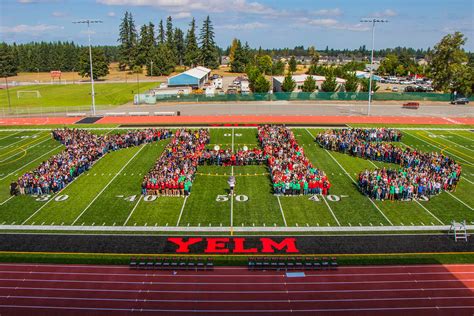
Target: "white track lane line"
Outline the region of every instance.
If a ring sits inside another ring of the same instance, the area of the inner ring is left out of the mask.
[[[144,149],[147,144],[144,144],[127,162],[115,175],[107,184],[95,197],[79,215],[71,224],[72,227],[79,219],[90,207],[101,195],[108,187],[117,177],[140,152]]]
[[[415,279],[409,280],[373,280],[343,281],[305,281],[307,282],[297,281],[288,283],[281,274],[279,280],[270,282],[241,282],[237,283],[233,282],[199,282],[193,281],[185,282],[175,281],[171,282],[161,281],[147,281],[146,284],[155,285],[231,285],[235,286],[248,285],[256,286],[265,285],[281,285],[288,286],[289,284],[294,285],[339,285],[358,284],[362,285],[371,284],[416,284],[420,285],[425,283],[430,284],[435,283],[474,282],[474,279],[437,279],[419,280]],[[46,284],[53,283],[68,283],[79,284],[83,283],[102,284],[138,284],[143,285],[145,281],[133,281],[111,280],[89,280],[67,279],[42,279],[22,277],[23,278],[0,278],[0,281],[5,282],[16,282],[20,281],[24,283],[27,282],[37,282]]]
[[[131,212],[124,223],[123,226],[127,226],[126,225],[136,209],[138,205],[143,197],[143,195],[140,195],[138,202],[135,204]]]
[[[322,308],[318,309],[290,310],[279,309],[269,310],[230,310],[218,310],[214,309],[210,310],[186,309],[171,309],[121,308],[91,307],[66,307],[39,305],[2,305],[3,308],[14,308],[40,310],[50,310],[85,311],[102,311],[119,312],[131,312],[166,313],[184,313],[193,314],[197,313],[206,314],[234,314],[243,313],[248,314],[267,313],[283,313],[287,314],[299,312],[312,313],[325,312],[323,313],[334,312],[356,312],[405,311],[410,311],[433,310],[439,313],[440,310],[451,309],[473,309],[474,305],[464,306],[437,306],[415,307],[404,307],[382,308],[350,308],[346,309],[342,308],[337,308],[326,309]]]
[[[326,153],[330,156],[343,171],[351,180],[353,183],[357,185],[356,181],[352,178],[352,177],[345,169],[333,156],[328,150],[324,149]],[[391,226],[393,226],[393,224],[388,218],[377,205],[373,202],[371,198],[367,196],[368,199],[372,204],[378,210]],[[314,139],[314,137],[310,131],[306,128],[306,130],[310,136]]]

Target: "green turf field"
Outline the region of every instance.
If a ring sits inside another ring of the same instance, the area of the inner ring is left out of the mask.
[[[12,108],[17,108],[28,107],[33,109],[39,107],[59,107],[82,106],[89,106],[91,102],[91,85],[86,84],[75,84],[35,85],[16,87],[10,87],[10,98]],[[96,105],[101,106],[119,105],[133,101],[133,95],[137,93],[137,83],[95,83]],[[1,106],[8,110],[7,92],[3,88],[0,92],[0,102]],[[159,85],[159,83],[153,82],[140,83],[140,91],[144,92]],[[33,93],[23,94],[17,97],[17,91],[39,91],[40,97]]]
[[[452,220],[466,220],[469,225],[474,224],[474,137],[470,129],[417,129],[403,130],[403,145],[414,147],[422,151],[441,151],[455,158],[463,167],[463,175],[456,192],[444,192],[428,201],[397,202],[383,201],[373,201],[359,193],[354,182],[357,174],[366,168],[373,169],[384,164],[324,150],[313,141],[313,136],[322,130],[313,128],[293,128],[295,135],[312,162],[327,173],[332,184],[331,195],[326,197],[318,196],[276,197],[271,192],[271,183],[266,166],[223,167],[200,166],[189,198],[140,196],[140,186],[142,179],[157,159],[166,145],[166,141],[126,149],[109,154],[96,163],[92,169],[78,178],[57,195],[37,197],[27,196],[9,197],[9,183],[22,173],[35,168],[38,163],[64,148],[58,143],[51,140],[49,131],[8,130],[0,129],[0,225],[27,225],[31,228],[63,226],[75,231],[85,227],[112,227],[119,232],[125,226],[129,228],[137,227],[159,228],[164,227],[168,230],[200,227],[203,231],[244,227],[258,232],[272,228],[278,231],[285,231],[285,227],[292,228],[318,229],[330,227],[384,227],[387,231],[399,227],[423,227],[448,226]],[[244,146],[257,147],[257,130],[253,128],[212,128],[210,146],[218,145],[236,149]],[[230,198],[227,194],[227,177],[233,173],[237,178],[236,197]],[[113,132],[111,128],[93,131],[97,133]]]

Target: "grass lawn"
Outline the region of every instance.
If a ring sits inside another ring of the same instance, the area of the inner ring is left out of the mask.
[[[267,167],[263,165],[236,167],[199,166],[190,197],[141,197],[140,186],[142,179],[160,155],[167,141],[122,150],[108,154],[56,196],[36,198],[31,196],[9,197],[8,185],[22,173],[35,168],[40,161],[62,150],[62,146],[50,138],[48,131],[10,131],[0,130],[0,224],[58,225],[91,226],[116,226],[119,231],[121,226],[214,227],[260,227],[329,227],[382,226],[389,231],[392,226],[429,226],[448,225],[453,220],[466,220],[469,225],[474,223],[474,195],[474,141],[470,130],[403,130],[403,144],[424,151],[440,151],[454,157],[463,167],[463,175],[456,192],[444,192],[428,201],[410,202],[372,201],[359,192],[354,182],[359,171],[385,166],[380,162],[374,162],[323,149],[314,142],[314,136],[322,130],[310,128],[294,128],[294,132],[298,141],[304,148],[305,153],[315,166],[325,171],[332,183],[331,193],[328,197],[316,196],[278,197],[273,195]],[[211,130],[211,147],[218,145],[222,148],[258,147],[256,128],[216,128]],[[236,196],[232,197],[228,195],[227,177],[233,173],[237,178]],[[97,130],[99,134],[108,130]]]
[[[17,108],[30,107],[33,112],[34,108],[45,107],[89,106],[91,102],[91,88],[90,84],[84,83],[85,84],[45,85],[37,85],[14,87],[9,88],[12,108]],[[97,83],[95,86],[96,102],[97,106],[114,106],[124,104],[133,100],[133,95],[137,93],[137,83]],[[145,82],[140,84],[140,92],[144,92],[159,85],[157,82]],[[8,108],[7,91],[3,88],[0,92],[0,101],[1,107]],[[17,91],[38,91],[41,96],[37,98],[36,94],[29,93],[20,95],[20,98],[17,97]]]

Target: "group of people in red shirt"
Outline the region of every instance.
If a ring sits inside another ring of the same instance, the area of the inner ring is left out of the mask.
[[[193,180],[201,157],[206,145],[210,141],[209,132],[207,129],[192,130],[188,129],[178,129],[175,134],[151,170],[144,178],[142,184],[142,194],[147,195],[180,196],[185,196],[190,194]]]
[[[329,194],[329,190],[331,185],[326,175],[322,170],[315,168],[305,155],[303,148],[299,146],[292,131],[284,126],[263,125],[258,127],[258,137],[263,149],[264,154],[267,158],[269,168],[273,185],[274,194],[293,195],[318,194]]]

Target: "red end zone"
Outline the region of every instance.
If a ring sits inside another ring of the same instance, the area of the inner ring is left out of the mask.
[[[159,116],[133,116],[111,117],[104,117],[97,121],[98,124],[151,124],[174,125],[208,125],[231,124],[263,124],[267,123],[312,125],[323,124],[410,124],[433,125],[462,125],[467,124],[474,125],[474,118],[456,117],[430,117],[396,116],[393,117],[385,116],[280,116],[242,115],[242,116],[175,116],[171,117]],[[73,124],[84,118],[80,117],[47,117],[45,118],[4,118],[0,119],[0,125],[8,126],[11,125],[35,125],[64,124]]]

